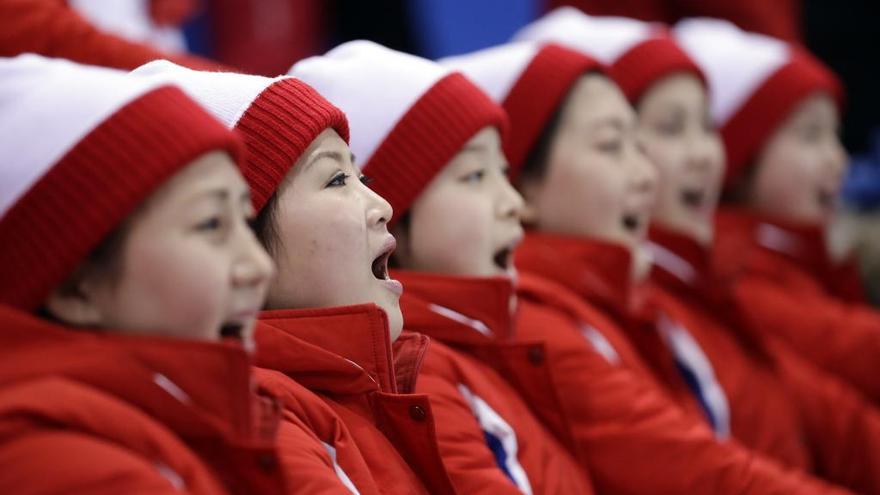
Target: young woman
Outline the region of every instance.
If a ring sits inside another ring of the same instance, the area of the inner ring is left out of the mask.
[[[540,343],[502,345],[492,338],[509,332],[512,289],[509,256],[522,234],[519,222],[521,199],[504,178],[506,163],[499,144],[506,124],[503,111],[461,75],[434,63],[363,41],[343,44],[322,57],[304,60],[293,67],[292,74],[307,81],[347,113],[352,124],[352,148],[363,164],[364,173],[373,179],[371,186],[391,203],[395,212],[388,222],[399,241],[393,258],[398,265],[413,268],[416,261],[460,276],[407,272],[392,272],[407,288],[401,301],[407,329],[422,332],[434,340],[424,359],[416,390],[429,394],[441,456],[459,493],[592,493],[589,479],[570,453],[531,413],[526,403],[492,366],[510,359],[529,365],[543,379]]]
[[[281,398],[285,418],[278,436],[283,468],[298,482],[290,484],[290,492],[313,491],[332,493],[453,493],[437,449],[430,407],[425,396],[411,393],[428,340],[419,334],[400,337],[402,324],[399,307],[400,283],[389,279],[384,264],[395,244],[385,225],[392,215],[389,204],[365,186],[348,147],[348,125],[344,114],[302,81],[292,77],[273,78],[192,71],[166,62],[155,62],[137,69],[138,76],[176,81],[225,123],[241,132],[250,153],[243,171],[252,188],[258,215],[254,223],[256,233],[278,265],[277,275],[269,287],[266,309],[261,314],[256,336],[258,347],[256,377],[261,388]]]
[[[272,277],[273,264],[246,224],[253,216],[249,189],[235,165],[242,149],[237,138],[174,86],[133,79],[123,73],[29,55],[0,61],[1,150],[6,160],[0,192],[0,306],[2,353],[0,373],[0,491],[11,493],[284,493],[273,442],[278,418],[271,403],[252,394],[249,355],[255,321]]]

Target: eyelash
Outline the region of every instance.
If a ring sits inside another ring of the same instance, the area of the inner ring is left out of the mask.
[[[329,182],[326,187],[340,187],[346,185],[346,181],[351,175],[339,172]]]
[[[195,226],[195,230],[203,232],[215,231],[222,227],[222,220],[219,216],[215,216],[205,220],[199,223]]]
[[[623,143],[618,140],[613,141],[599,143],[598,147],[600,151],[607,153],[612,153],[616,154],[623,150]]]
[[[460,180],[462,182],[480,182],[484,179],[486,175],[486,171],[481,169],[470,173],[461,177]]]
[[[332,178],[330,182],[327,185],[327,187],[341,187],[347,185],[346,181],[352,176],[345,173],[340,172]],[[364,185],[368,185],[373,182],[373,179],[365,175],[359,175],[358,180]]]

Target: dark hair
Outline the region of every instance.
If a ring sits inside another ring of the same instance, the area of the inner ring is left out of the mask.
[[[554,138],[558,132],[561,122],[562,114],[567,98],[562,100],[562,103],[556,107],[553,114],[544,126],[540,134],[528,153],[522,165],[519,176],[519,180],[528,179],[542,179],[546,171]]]
[[[122,268],[122,254],[130,229],[131,220],[134,215],[129,215],[125,220],[107,235],[101,241],[65,279],[58,286],[57,290],[63,294],[73,294],[77,293],[82,282],[87,278],[100,278],[109,280],[111,284],[115,284],[121,276]],[[48,320],[60,322],[62,321],[45,306],[40,306],[36,311],[37,315]]]
[[[280,241],[280,236],[278,235],[277,216],[277,205],[278,201],[277,192],[272,194],[251,224],[251,226],[257,238],[270,255],[275,255]]]

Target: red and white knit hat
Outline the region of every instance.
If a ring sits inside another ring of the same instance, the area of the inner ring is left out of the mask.
[[[459,56],[451,57],[440,60],[443,65],[462,72],[478,85],[497,102],[501,103],[510,120],[510,134],[505,143],[505,152],[510,163],[510,180],[516,179],[530,151],[578,78],[590,71],[604,71],[605,67],[589,56],[556,44],[541,44],[529,42],[515,42]]]
[[[462,75],[431,61],[389,49],[368,41],[354,41],[340,45],[322,56],[305,59],[292,66],[290,73],[311,85],[347,114],[352,130],[351,148],[366,175],[375,179],[371,187],[394,207],[393,223],[406,211],[432,179],[475,133],[487,126],[496,126],[505,134],[506,118],[503,110],[476,86]]]
[[[679,23],[673,30],[677,41],[701,67],[707,77],[710,89],[710,106],[713,118],[720,130],[727,149],[727,185],[742,174],[774,130],[803,99],[819,91],[825,91],[841,104],[843,96],[842,87],[834,74],[805,50],[767,36],[745,32],[729,22],[713,19],[689,19]]]
[[[251,188],[254,206],[258,211],[265,205],[295,162],[316,137],[326,129],[333,128],[344,140],[348,141],[348,125],[345,115],[308,85],[293,77],[283,76],[274,78],[232,73],[195,71],[164,60],[151,62],[136,69],[132,74],[151,79],[171,82],[181,87],[225,124],[243,134],[248,153],[243,168],[243,173]]]
[[[699,67],[676,43],[664,25],[620,17],[590,16],[572,7],[560,7],[525,27],[515,34],[514,39],[559,43],[592,56],[609,66],[609,73],[618,84],[631,103],[635,104],[650,86],[660,79],[675,72],[690,72],[703,81],[704,77]]]
[[[4,158],[0,178],[0,302],[30,311],[36,309],[79,263],[154,190],[192,160],[211,150],[226,150],[237,160],[243,150],[238,138],[176,87],[151,81],[139,81],[119,71],[79,65],[71,62],[28,55],[0,60],[0,153]]]

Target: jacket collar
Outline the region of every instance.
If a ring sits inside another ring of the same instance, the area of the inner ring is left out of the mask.
[[[699,295],[712,288],[711,263],[711,248],[702,245],[691,237],[657,226],[651,226],[649,248],[651,252],[653,263],[650,275],[651,281],[666,289],[679,293],[691,295]]]
[[[402,282],[406,288],[400,302],[407,328],[421,332],[446,343],[473,344],[509,340],[512,336],[512,317],[510,307],[514,291],[512,281],[502,277],[461,277],[400,270],[395,270],[392,276]]]
[[[251,380],[251,359],[238,344],[203,342],[168,338],[124,335],[119,333],[73,330],[7,307],[0,307],[0,319],[4,328],[0,332],[0,348],[3,352],[0,385],[29,380],[48,375],[62,376],[103,391],[141,409],[183,437],[205,437],[220,434],[228,438],[273,439],[279,417],[275,404],[257,400]]]
[[[256,333],[258,366],[283,372],[308,388],[327,392],[350,394],[377,391],[392,393],[407,393],[412,391],[428,342],[425,336],[412,333],[401,335],[393,345],[390,340],[387,315],[378,306],[370,304],[341,307],[267,311],[261,312]]]
[[[745,270],[772,271],[773,264],[783,260],[808,275],[825,289],[831,293],[849,300],[864,301],[865,295],[854,263],[851,259],[841,263],[835,263],[828,251],[825,226],[799,224],[767,216],[763,216],[741,208],[726,208],[718,212],[719,231],[726,237],[724,242],[729,245],[746,245],[758,255],[745,258]]]
[[[632,257],[628,249],[616,244],[588,238],[575,237],[529,231],[516,253],[516,266],[525,271],[529,271],[550,279],[568,288],[589,302],[620,317],[628,317],[642,310],[644,299],[644,284],[634,284],[631,280]]]

